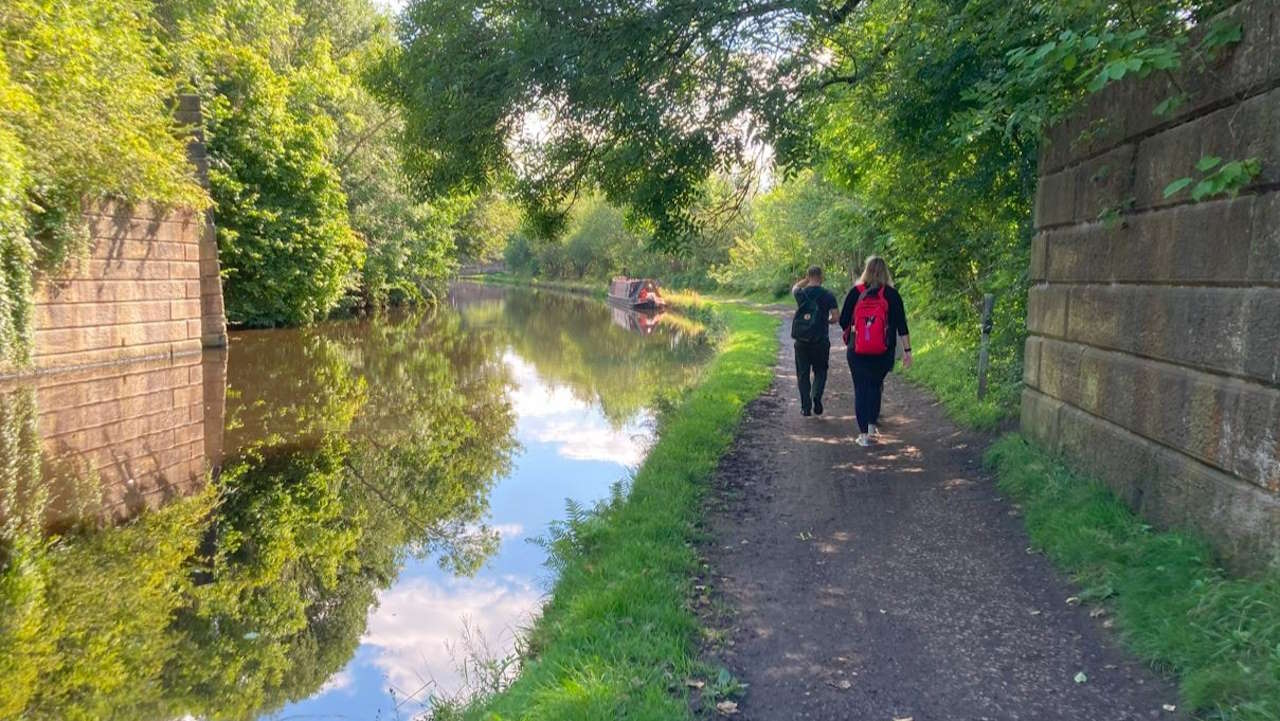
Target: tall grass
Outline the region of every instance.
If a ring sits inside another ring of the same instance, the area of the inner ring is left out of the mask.
[[[1102,604],[1114,614],[1115,623],[1124,641],[1145,661],[1179,676],[1184,708],[1203,718],[1227,721],[1275,721],[1280,718],[1280,567],[1255,578],[1233,578],[1220,569],[1206,543],[1185,533],[1156,531],[1145,524],[1100,483],[1080,476],[1018,436],[1009,436],[994,444],[986,459],[998,472],[1000,488],[1021,502],[1032,543],[1083,584],[1082,600]]]
[[[977,350],[954,333],[949,333],[933,322],[923,319],[911,323],[911,338],[913,353],[913,368],[902,373],[906,379],[931,390],[944,405],[950,417],[959,424],[980,430],[993,430],[1017,414],[1021,388],[1020,369],[993,368],[988,377],[988,395],[980,401],[977,396]]]
[[[571,508],[569,520],[555,529],[547,543],[557,579],[546,607],[526,637],[527,653],[519,678],[502,691],[461,709],[441,708],[436,717],[493,721],[505,719],[670,721],[690,717],[682,680],[699,671],[697,621],[687,603],[698,565],[692,545],[699,516],[700,499],[722,454],[728,449],[745,405],[770,383],[777,346],[774,321],[764,314],[723,304],[715,308],[723,322],[718,354],[703,372],[703,378],[678,407],[663,418],[658,441],[625,492],[594,509]]]

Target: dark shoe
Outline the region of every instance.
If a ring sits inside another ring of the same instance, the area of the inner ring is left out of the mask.
[[[808,417],[812,414],[811,413],[810,409],[806,408],[802,408],[801,412],[803,417]]]
[[[816,415],[822,415],[824,411],[823,406],[820,400],[813,400],[813,413]]]

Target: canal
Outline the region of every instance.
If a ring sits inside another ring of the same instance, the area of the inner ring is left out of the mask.
[[[552,579],[541,538],[573,511],[607,501],[653,441],[655,414],[693,380],[710,351],[696,324],[680,318],[635,316],[582,297],[460,283],[434,313],[332,322],[312,328],[233,333],[227,352],[85,370],[0,385],[0,719],[410,719],[428,710],[432,696],[453,698],[512,674],[519,630],[536,615]]]

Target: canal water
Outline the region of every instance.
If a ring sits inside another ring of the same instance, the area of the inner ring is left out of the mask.
[[[428,710],[432,696],[454,698],[513,673],[518,631],[535,617],[549,587],[546,549],[535,542],[575,509],[607,501],[652,443],[654,414],[691,381],[710,351],[694,323],[671,316],[656,319],[612,309],[596,301],[547,292],[462,284],[435,313],[328,323],[311,329],[235,332],[226,353],[94,369],[0,385],[0,719],[411,719]]]

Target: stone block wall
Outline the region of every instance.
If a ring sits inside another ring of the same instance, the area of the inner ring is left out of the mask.
[[[1269,0],[1251,0],[1228,11],[1220,21],[1243,23],[1244,41],[1175,75],[1115,84],[1094,97],[1080,113],[1051,132],[1042,155],[1035,215],[1022,420],[1023,432],[1103,479],[1144,516],[1161,525],[1190,527],[1211,539],[1229,564],[1246,572],[1280,562],[1280,6]],[[1166,200],[1163,189],[1176,178],[1195,175],[1195,163],[1210,154],[1228,161],[1258,158],[1263,173],[1236,197],[1192,202],[1185,191]],[[1189,90],[1189,100],[1170,116],[1157,117],[1152,109],[1180,87]]]
[[[33,394],[27,406],[35,416],[25,420],[3,414],[9,423],[29,423],[37,441],[29,450],[39,456],[16,465],[39,473],[18,486],[16,499],[6,499],[3,507],[41,516],[46,526],[56,529],[87,520],[118,522],[131,518],[144,508],[157,507],[171,498],[188,495],[205,486],[208,470],[220,460],[225,408],[226,352],[214,352],[99,366],[0,383],[0,407],[19,407],[18,394]]]
[[[89,229],[89,252],[52,276],[37,280],[33,319],[32,371],[47,372],[146,358],[170,357],[226,345],[226,328],[213,221],[189,209],[102,202],[90,206],[84,215]],[[207,178],[207,160],[200,131],[200,110],[197,98],[184,96],[179,102],[178,120],[194,129],[188,150],[194,171],[203,183]]]

